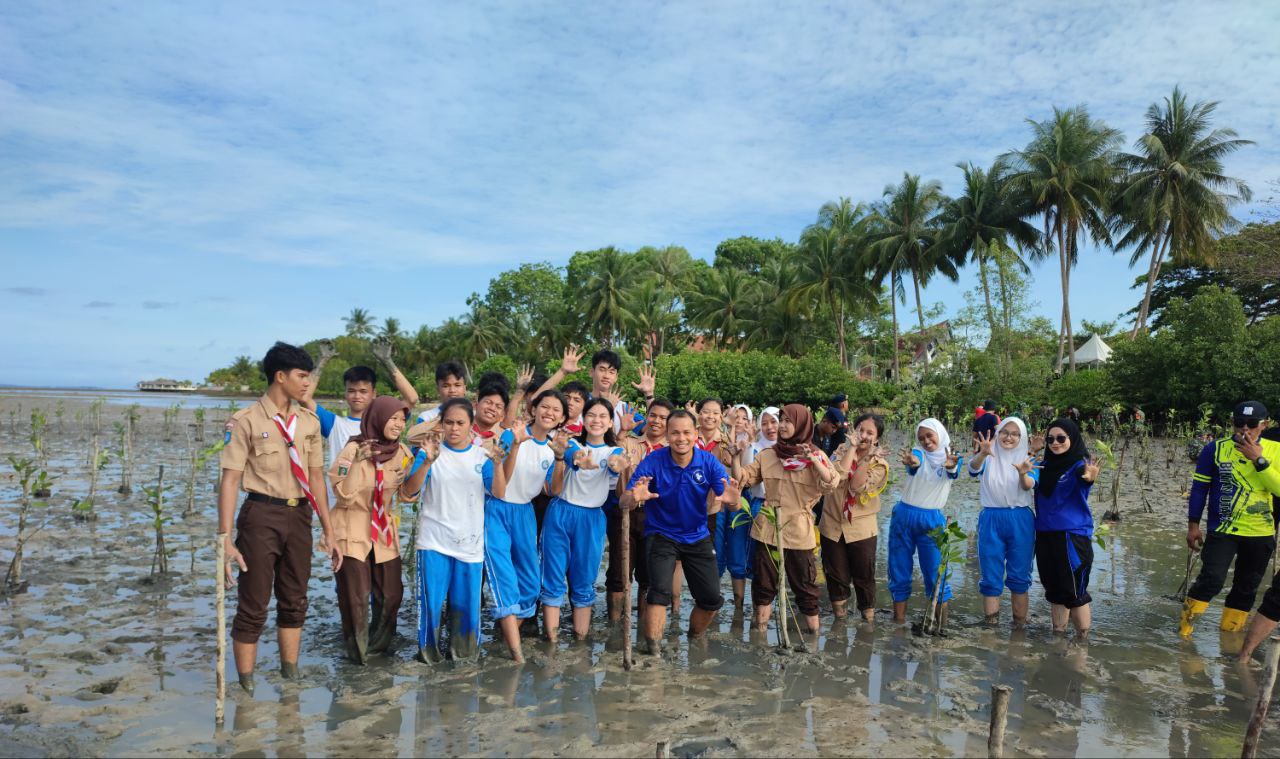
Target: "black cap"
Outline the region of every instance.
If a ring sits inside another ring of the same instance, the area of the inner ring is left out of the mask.
[[[834,406],[847,401],[847,394],[841,393],[832,397],[830,404]]]
[[[845,424],[845,419],[844,415],[838,408],[832,407],[828,407],[825,412],[824,419],[832,422],[838,425]]]
[[[1268,412],[1265,406],[1261,402],[1255,401],[1246,401],[1237,405],[1234,410],[1233,417],[1233,421],[1250,421],[1254,420],[1261,421],[1268,418]]]

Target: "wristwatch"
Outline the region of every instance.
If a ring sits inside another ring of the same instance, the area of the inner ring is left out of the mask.
[[[1269,467],[1270,463],[1264,456],[1260,456],[1253,461],[1256,471],[1262,471]]]

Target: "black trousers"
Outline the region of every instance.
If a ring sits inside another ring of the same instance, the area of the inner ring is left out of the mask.
[[[720,591],[716,557],[711,537],[689,544],[679,543],[663,535],[654,533],[645,537],[644,543],[648,566],[650,583],[647,596],[648,603],[663,606],[671,604],[674,569],[677,559],[682,564],[685,580],[697,608],[709,611],[718,610],[723,604],[723,597]]]
[[[1202,569],[1188,593],[1189,598],[1209,603],[1222,589],[1233,559],[1236,561],[1232,587],[1223,605],[1228,608],[1247,612],[1251,610],[1260,584],[1275,548],[1275,536],[1254,536],[1250,537],[1214,532],[1207,535],[1201,553]]]

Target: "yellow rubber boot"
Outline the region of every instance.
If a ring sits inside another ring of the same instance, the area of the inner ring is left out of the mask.
[[[1181,614],[1179,632],[1182,638],[1189,638],[1192,633],[1195,620],[1207,610],[1208,606],[1208,602],[1196,600],[1189,597],[1185,600]]]
[[[1248,612],[1243,610],[1224,608],[1221,619],[1221,630],[1225,632],[1238,632],[1244,629],[1248,618]]]

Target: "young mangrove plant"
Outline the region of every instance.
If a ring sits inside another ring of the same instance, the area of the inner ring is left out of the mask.
[[[203,407],[198,407],[194,410],[195,432],[195,437],[197,442],[203,443],[205,438],[205,424],[206,412]]]
[[[45,433],[47,426],[47,417],[42,409],[36,408],[31,411],[31,427],[29,437],[29,441],[35,453],[36,460],[42,468],[47,467],[47,459],[45,445]],[[47,495],[37,496],[38,497],[47,497]]]
[[[163,424],[162,431],[163,440],[168,441],[172,440],[173,430],[180,412],[181,404],[175,404],[166,408],[162,413]]]
[[[196,438],[198,434],[197,425],[193,424],[188,427],[187,440],[188,464],[189,468],[186,489],[187,502],[183,513],[184,517],[190,516],[195,510],[195,498],[197,483],[200,473],[204,471],[209,461],[220,453],[225,446],[225,442],[221,438],[213,444],[202,449],[198,445]]]
[[[117,444],[115,455],[120,464],[120,483],[117,492],[123,495],[129,495],[132,491],[131,483],[133,466],[132,449],[132,442],[130,432],[130,425],[126,422],[117,422],[114,426],[117,439]]]
[[[83,498],[75,500],[72,504],[72,513],[74,518],[79,521],[95,521],[97,517],[94,507],[96,500],[96,492],[101,471],[105,468],[110,458],[109,449],[102,449],[96,437],[92,443],[92,452],[90,460],[90,481],[87,495]]]
[[[947,619],[946,609],[939,602],[942,587],[949,577],[951,563],[961,561],[964,557],[964,548],[968,535],[960,529],[958,522],[953,521],[936,528],[928,533],[940,551],[941,558],[928,614],[922,625],[922,632],[927,635],[943,635]]]
[[[62,434],[64,429],[63,423],[65,414],[65,402],[60,398],[55,405],[55,415],[58,434]]]
[[[11,455],[7,457],[20,484],[18,521],[14,552],[5,576],[2,591],[6,595],[22,592],[26,585],[22,578],[24,548],[29,539],[44,528],[52,517],[49,513],[48,502],[35,495],[39,491],[49,489],[51,481],[46,471],[40,468],[36,460]],[[36,509],[45,511],[44,517],[37,526],[32,526],[32,517]]]
[[[101,412],[106,399],[99,397],[92,402],[90,406],[90,413],[93,419],[93,435],[96,440],[99,437],[101,432]]]
[[[1125,437],[1118,456],[1110,445],[1100,439],[1094,439],[1092,446],[1097,455],[1100,465],[1100,472],[1112,471],[1110,499],[1111,503],[1109,510],[1105,512],[1102,519],[1104,523],[1112,523],[1120,521],[1121,517],[1118,505],[1118,493],[1121,480],[1125,457],[1129,446],[1130,438]]]
[[[164,514],[164,498],[166,487],[164,483],[164,465],[160,465],[157,480],[155,486],[142,486],[153,517],[152,522],[155,534],[155,548],[151,570],[151,575],[159,574],[164,575],[168,573],[168,554],[165,546],[164,531],[164,525],[173,521]]]

